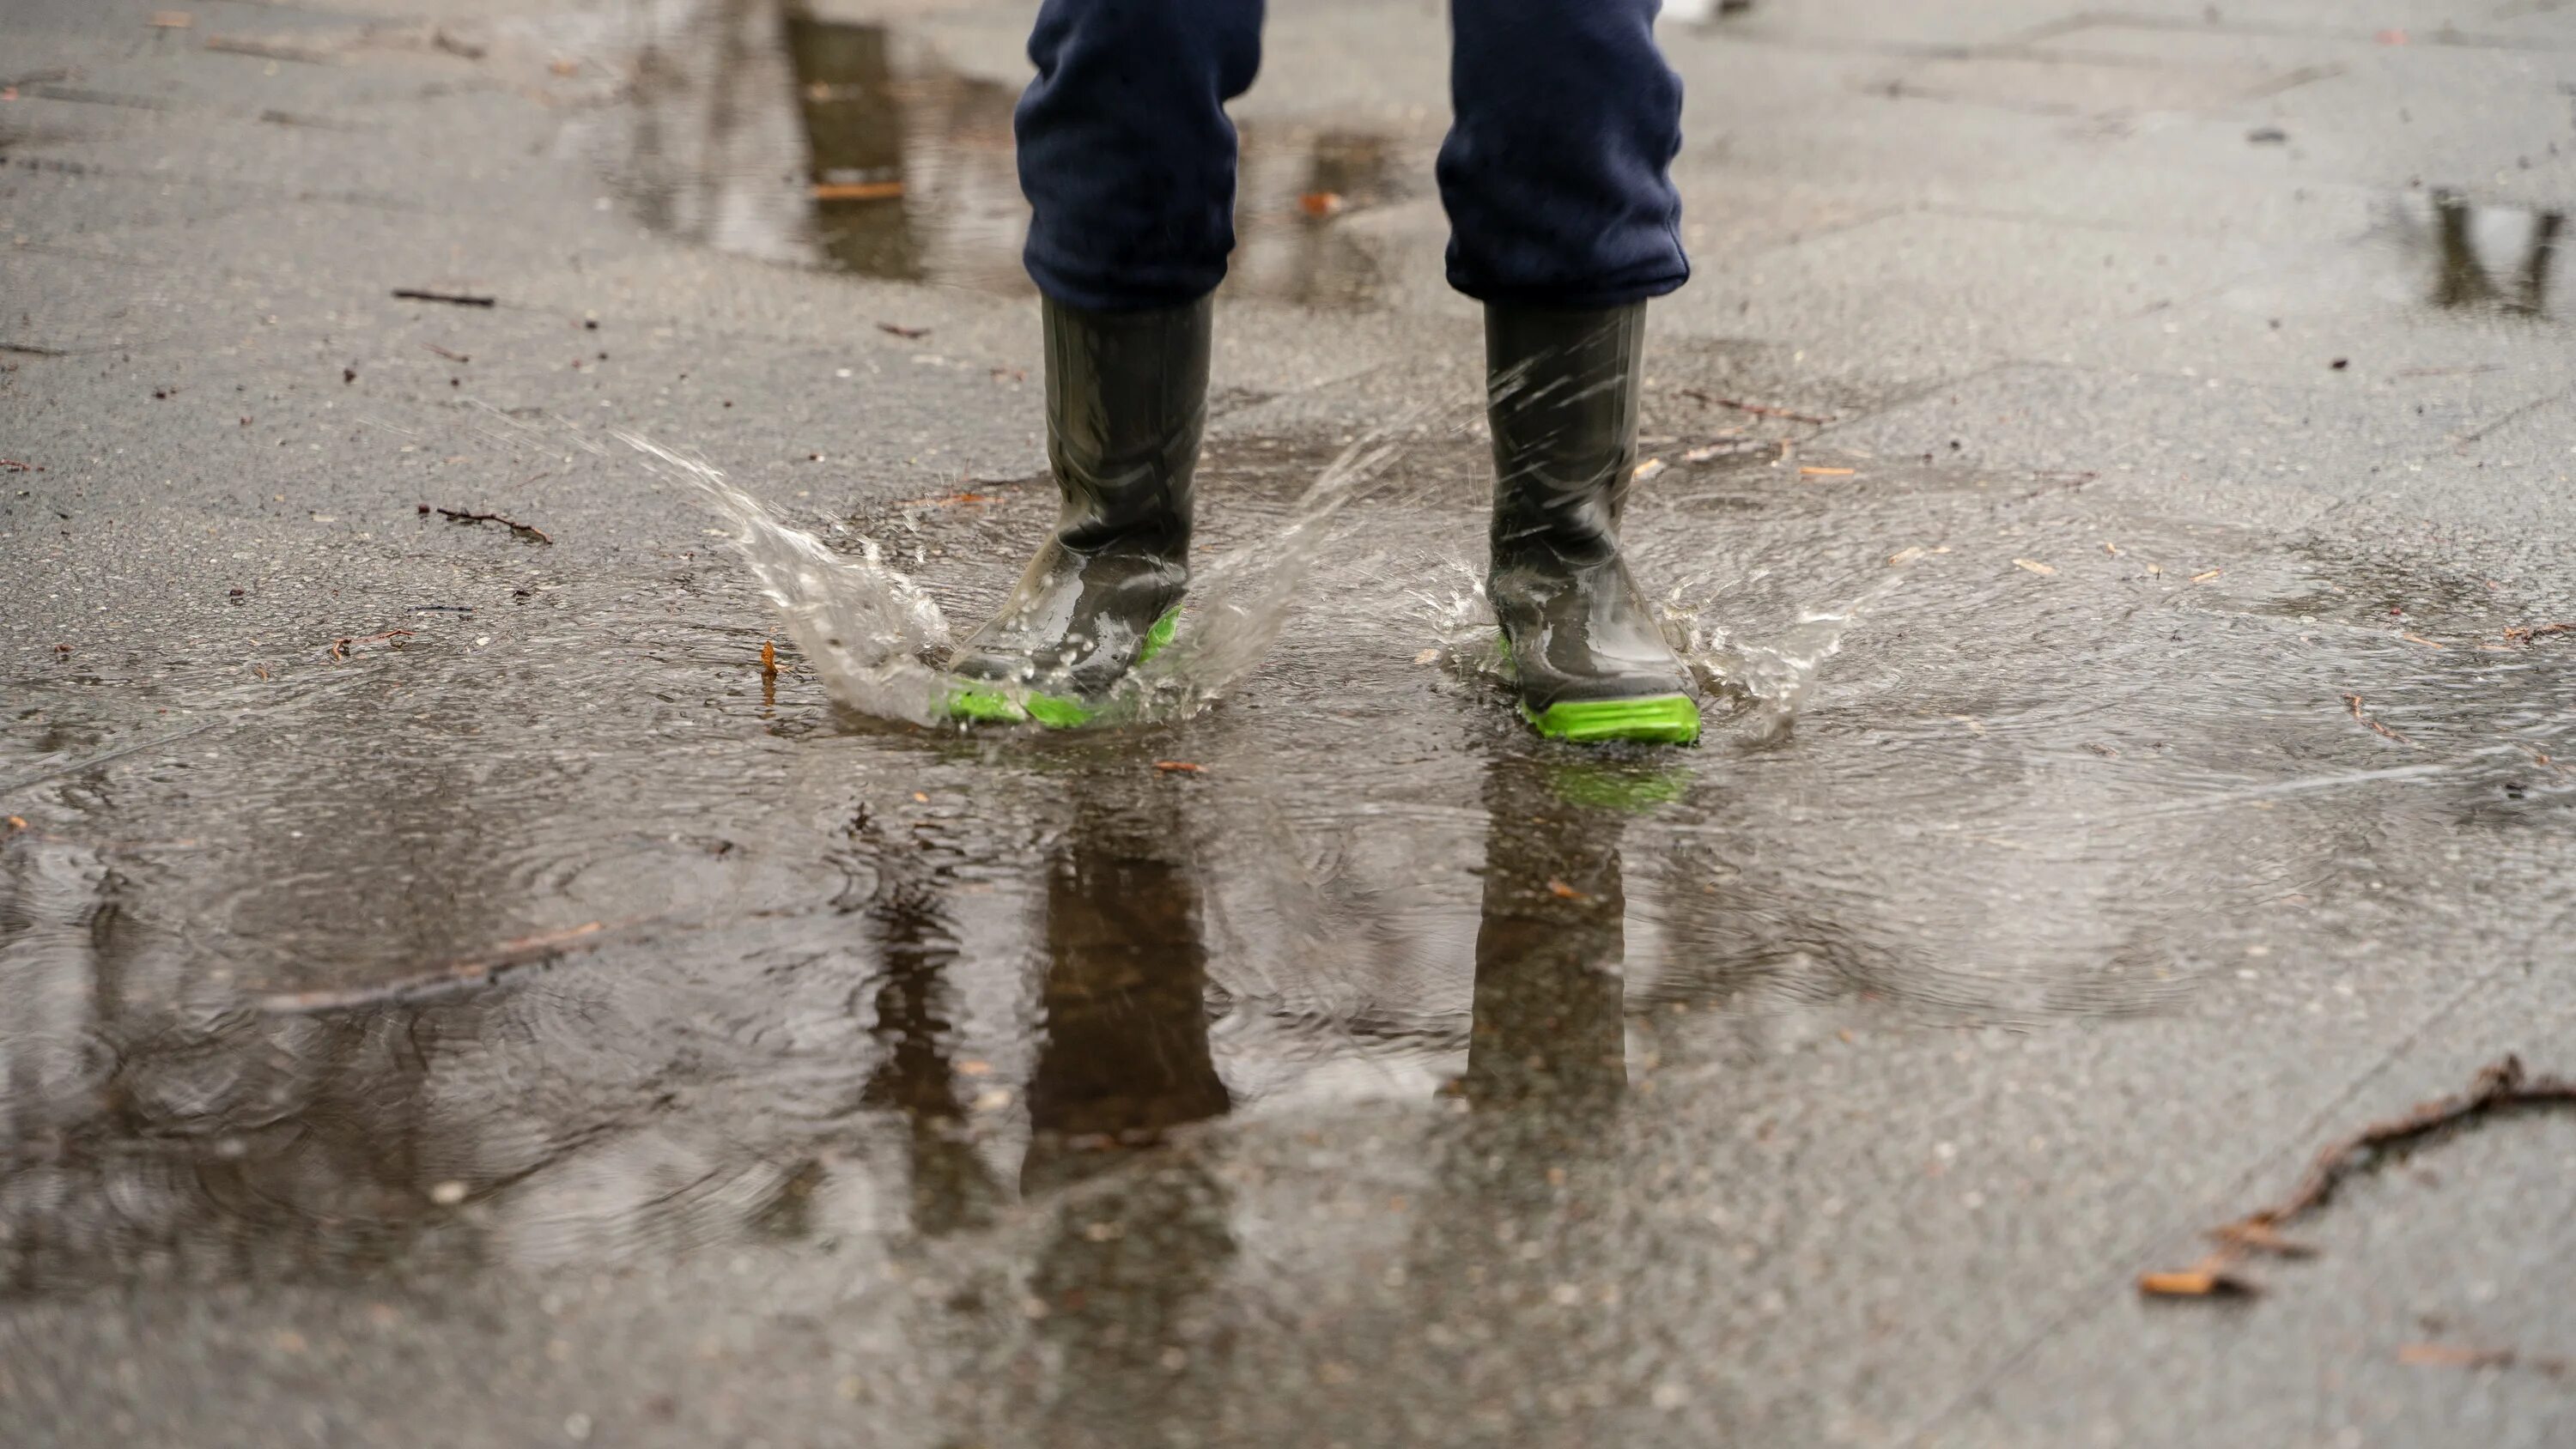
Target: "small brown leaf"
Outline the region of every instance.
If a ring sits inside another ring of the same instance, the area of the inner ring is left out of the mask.
[[[1551,894],[1561,899],[1587,904],[1594,903],[1597,898],[1579,890],[1560,879],[1552,878],[1547,883],[1547,888]]]
[[[1156,770],[1165,773],[1188,774],[1198,774],[1205,773],[1205,767],[1197,763],[1177,760],[1159,760],[1153,763]]]
[[[1297,202],[1301,213],[1310,219],[1323,220],[1339,214],[1347,208],[1346,198],[1340,193],[1328,191],[1314,191],[1301,194]]]
[[[855,183],[814,183],[809,190],[813,200],[824,203],[861,201],[880,201],[898,199],[906,194],[905,182],[899,179]]]
[[[2181,1271],[2143,1273],[2138,1280],[2138,1288],[2143,1295],[2154,1297],[2218,1298],[2252,1296],[2261,1290],[2251,1281],[2217,1268],[2195,1268]]]
[[[760,654],[762,674],[765,678],[774,680],[779,671],[776,653],[773,642],[763,641]]]

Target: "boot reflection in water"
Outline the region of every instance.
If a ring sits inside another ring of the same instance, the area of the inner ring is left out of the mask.
[[[1459,1089],[1477,1108],[1537,1106],[1589,1117],[1615,1106],[1626,1090],[1623,958],[1625,901],[1619,847],[1625,818],[1615,796],[1626,780],[1524,759],[1498,759],[1489,764],[1485,792],[1488,823],[1468,1065]]]
[[[1189,1412],[1170,1392],[1174,1370],[1205,1357],[1207,1293],[1234,1256],[1228,1190],[1193,1152],[1172,1152],[1139,1162],[1129,1149],[1151,1144],[1172,1128],[1222,1115],[1232,1105],[1210,1051],[1197,891],[1187,871],[1162,854],[1175,832],[1168,821],[1117,821],[1098,803],[1085,801],[1050,871],[1046,908],[1048,967],[1042,991],[1045,1037],[1026,1095],[1033,1135],[1021,1176],[1024,1194],[1057,1194],[1057,1221],[1032,1270],[1027,1289],[1047,1310],[1036,1331],[1060,1358],[1041,1414],[1046,1445],[1124,1445],[1163,1441],[1138,1421],[1159,1412]]]
[[[1622,797],[1656,786],[1629,773],[1577,772],[1530,759],[1496,759],[1488,765],[1484,793],[1488,819],[1468,1065],[1455,1087],[1470,1109],[1431,1139],[1430,1177],[1401,1261],[1412,1320],[1450,1329],[1407,1350],[1417,1375],[1466,1406],[1513,1395],[1515,1442],[1607,1446],[1635,1442],[1635,1420],[1622,1421],[1618,1400],[1595,1406],[1569,1388],[1620,1384],[1660,1346],[1637,1341],[1620,1300],[1635,1301],[1641,1264],[1623,1201],[1633,1202],[1639,1185],[1624,1179],[1622,1118],[1628,1099],[1623,992]],[[1516,1331],[1483,1335],[1472,1327],[1508,1314]]]
[[[1695,741],[1700,722],[1687,677],[1624,560],[1617,529],[1633,471],[1645,304],[1688,279],[1669,167],[1678,150],[1681,88],[1651,35],[1658,0],[1482,0],[1453,9],[1453,123],[1436,168],[1452,231],[1446,265],[1451,286],[1484,304],[1496,488],[1488,588],[1513,668],[1521,713],[1543,734],[1571,740]],[[1014,117],[1022,187],[1033,209],[1024,263],[1043,296],[1049,462],[1062,499],[1057,525],[998,612],[959,647],[948,708],[958,718],[1073,726],[1092,718],[1112,688],[1171,639],[1188,579],[1194,476],[1205,416],[1214,293],[1232,248],[1237,136],[1223,106],[1249,89],[1258,67],[1263,0],[1043,0],[1028,50],[1038,71]]]

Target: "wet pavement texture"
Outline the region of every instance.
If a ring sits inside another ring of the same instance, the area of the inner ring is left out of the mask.
[[[1243,253],[1222,302],[1200,557],[1263,557],[1354,440],[1394,448],[1313,559],[1262,665],[1197,712],[1071,735],[923,731],[855,714],[789,649],[721,514],[616,433],[702,456],[788,523],[855,557],[866,538],[960,622],[996,602],[1051,513],[1007,124],[1025,5],[310,3],[33,1],[0,18],[0,815],[0,1444],[248,1444],[2558,1444],[2576,1411],[2566,1116],[2494,1117],[2358,1178],[2239,1304],[2143,1302],[2132,1283],[2295,1181],[2314,1149],[2518,1051],[2535,1072],[2576,1073],[2576,631],[2576,364],[2563,215],[2576,200],[2576,12],[2548,4],[1931,5],[1789,0],[1665,32],[1691,93],[1682,180],[1698,277],[1656,310],[1631,549],[1708,688],[1710,737],[1695,751],[1551,747],[1512,721],[1474,601],[1486,482],[1475,312],[1439,284],[1439,8],[1282,0],[1244,124]]]

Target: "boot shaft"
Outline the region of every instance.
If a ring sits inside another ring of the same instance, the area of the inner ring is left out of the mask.
[[[1204,426],[1212,331],[1211,300],[1206,298],[1178,307],[1127,313],[1088,312],[1047,298],[1042,305],[1046,355],[1046,394],[1050,467],[1063,495],[1057,540],[1076,554],[1090,554],[1118,544],[1159,556],[1186,558],[1191,528],[1194,472]]]
[[[1497,477],[1491,542],[1497,567],[1538,548],[1552,551],[1571,562],[1594,562],[1616,552],[1618,524],[1635,461],[1646,304],[1603,309],[1564,310],[1496,302],[1486,307],[1488,414]]]

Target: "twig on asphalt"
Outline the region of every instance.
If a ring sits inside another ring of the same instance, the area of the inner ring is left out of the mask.
[[[927,337],[933,329],[927,327],[915,327],[880,321],[875,324],[879,330],[907,340],[916,340]]]
[[[295,1014],[356,1009],[403,1004],[497,984],[556,961],[573,950],[595,948],[612,928],[599,920],[564,930],[539,934],[504,942],[486,953],[425,972],[368,987],[273,994],[260,999],[258,1009],[267,1014]]]
[[[2481,1070],[2468,1092],[2423,1103],[2403,1115],[2372,1124],[2321,1152],[2296,1190],[2280,1203],[2252,1214],[2244,1221],[2274,1227],[2325,1205],[2348,1176],[2375,1161],[2377,1153],[2509,1107],[2576,1106],[2576,1080],[2528,1076],[2518,1056],[2509,1055]]]
[[[2416,744],[2410,738],[2373,717],[2365,711],[2363,697],[2356,693],[2342,696],[2352,717],[2383,737],[2411,746]]]
[[[440,292],[420,289],[399,288],[392,290],[392,296],[399,299],[435,302],[453,305],[487,308],[496,306],[496,297]]]
[[[440,508],[433,510],[427,505],[419,505],[422,512],[434,511],[443,517],[461,524],[477,524],[483,522],[492,522],[504,525],[519,535],[550,546],[554,541],[544,531],[531,525],[515,521],[494,513],[465,511]]]
[[[423,343],[425,349],[445,359],[461,364],[470,363],[470,356],[456,352],[435,344]]]
[[[2505,1110],[2576,1106],[2576,1079],[2530,1076],[2517,1056],[2508,1055],[2481,1070],[2467,1092],[2424,1102],[2402,1115],[2371,1124],[2322,1150],[2288,1197],[2211,1231],[2219,1250],[2179,1273],[2146,1273],[2139,1278],[2139,1290],[2146,1295],[2202,1297],[2259,1292],[2260,1285],[2229,1271],[2246,1253],[2261,1252],[2281,1256],[2306,1256],[2314,1248],[2282,1237],[2278,1229],[2325,1206],[2348,1178],[2379,1165],[2390,1151]]]
[[[1778,418],[1783,420],[1821,426],[1830,424],[1835,419],[1801,413],[1784,408],[1721,397],[1697,388],[1681,388],[1680,394],[1702,402],[1758,416]]]
[[[370,642],[387,641],[399,637],[414,637],[415,631],[406,629],[392,629],[368,636],[358,637],[343,637],[334,642],[329,656],[335,661],[346,660],[350,646]]]
[[[2576,633],[2576,623],[2561,622],[2534,627],[2513,626],[2504,629],[2504,637],[2508,642],[2528,644],[2544,636],[2565,633]]]

